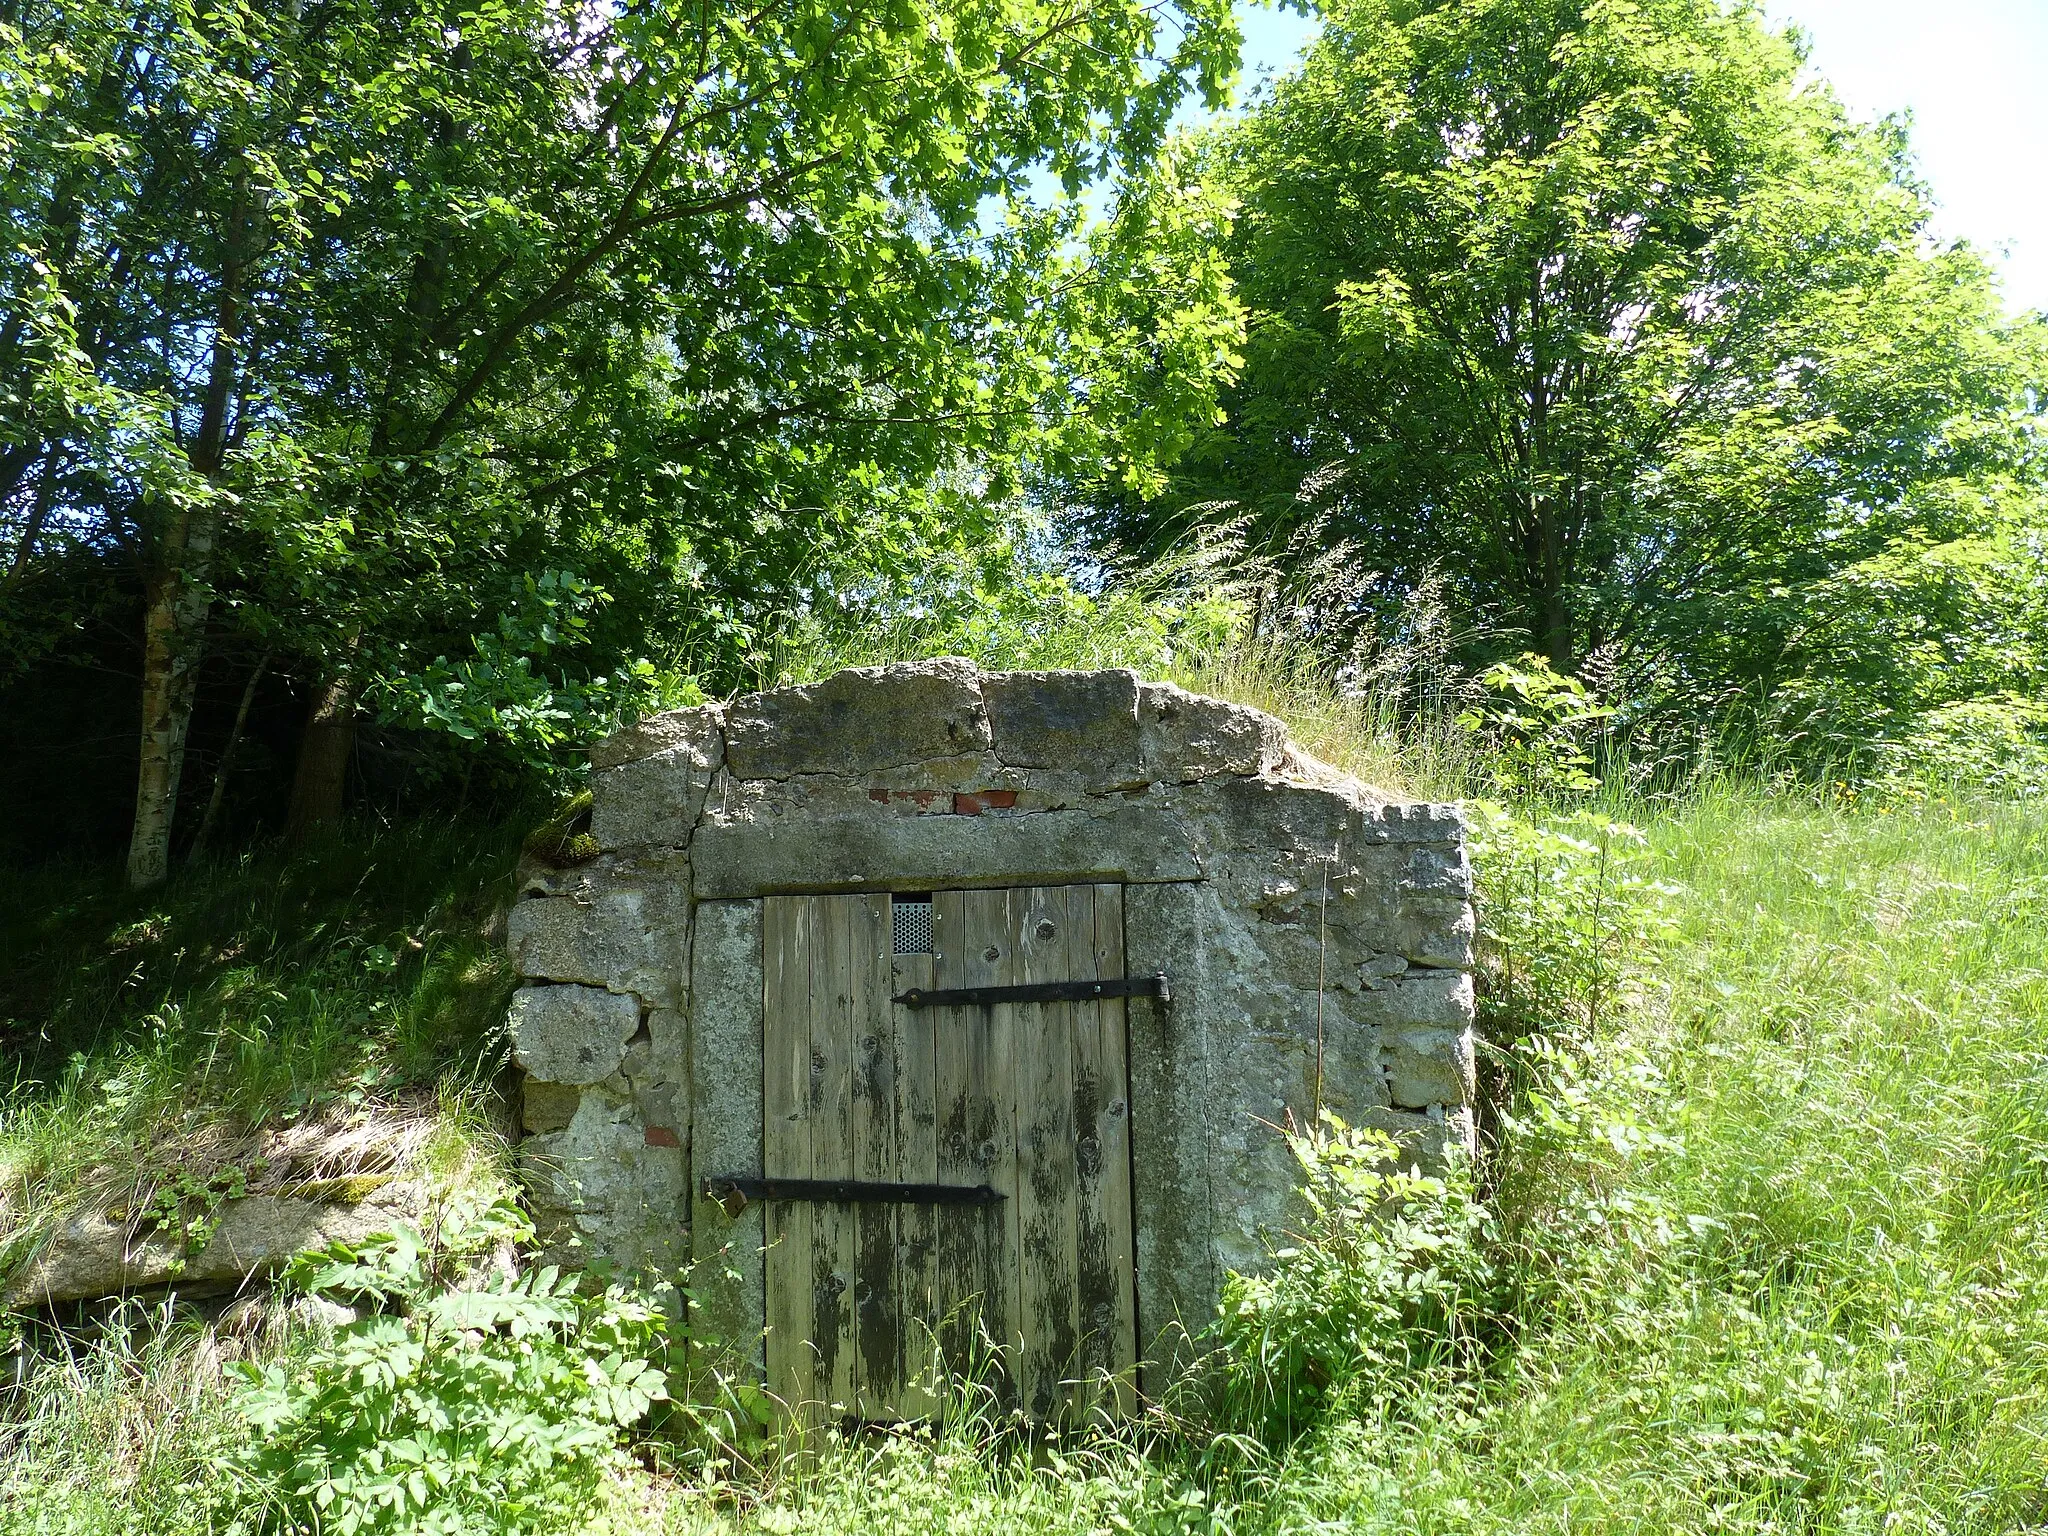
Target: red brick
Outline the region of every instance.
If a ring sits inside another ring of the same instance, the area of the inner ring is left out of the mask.
[[[1015,806],[1017,794],[1014,790],[988,790],[974,793],[956,792],[953,798],[953,810],[957,815],[978,815],[988,809],[1009,809]]]

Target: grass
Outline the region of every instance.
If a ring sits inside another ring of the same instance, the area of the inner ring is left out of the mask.
[[[501,1067],[497,1041],[511,979],[496,926],[507,895],[518,827],[424,823],[393,832],[363,832],[288,858],[274,851],[185,870],[162,890],[133,895],[106,871],[59,867],[15,873],[0,894],[0,1031],[14,1079],[0,1086],[0,1280],[62,1213],[90,1199],[145,1205],[151,1189],[175,1170],[193,1179],[245,1156],[257,1136],[287,1133],[299,1155],[272,1168],[272,1179],[333,1179],[376,1170],[396,1139],[448,1169],[490,1153],[490,1081]]]
[[[1023,1455],[956,1433],[935,1442],[841,1444],[772,1474],[618,1472],[593,1532],[737,1532],[1180,1533],[1305,1536],[1313,1532],[2008,1532],[2048,1524],[2048,806],[1979,805],[1953,796],[1911,805],[1853,807],[1728,783],[1635,814],[1671,895],[1668,926],[1630,952],[1616,1005],[1556,1026],[1515,1067],[1524,1086],[1487,1168],[1502,1286],[1483,1368],[1330,1421],[1290,1447],[1223,1459],[1185,1424]],[[484,918],[510,853],[508,834],[420,830],[300,867],[251,862],[140,905],[76,875],[14,893],[5,929],[26,935],[0,1013],[50,1033],[0,1125],[0,1173],[17,1202],[47,1199],[103,1164],[130,1128],[176,1125],[194,1103],[233,1107],[236,1117],[305,1113],[319,1095],[390,1097],[400,1084],[452,1083],[457,1102],[491,1071],[488,1043],[506,983]],[[206,1530],[212,1453],[232,1439],[214,1364],[234,1340],[190,1325],[107,1334],[36,1365],[0,1408],[0,1533]],[[1222,671],[1186,648],[1184,677],[1293,715],[1312,751],[1390,783],[1454,793],[1474,771],[1454,742],[1416,745],[1273,658]]]
[[[97,1335],[51,1351],[5,1394],[4,1428],[0,1428],[0,1534],[16,1536],[197,1536],[212,1529],[213,1514],[232,1496],[221,1465],[241,1433],[228,1408],[222,1366],[244,1347],[189,1317],[131,1302],[112,1317]]]
[[[1684,888],[1676,936],[1634,977],[1640,997],[1570,1078],[1552,1073],[1551,1108],[1509,1136],[1501,1201],[1521,1244],[1517,1338],[1465,1414],[1338,1432],[1308,1452],[1289,1505],[1304,1515],[1366,1505],[1374,1486],[1399,1491],[1392,1529],[1688,1531],[2008,1531],[2048,1518],[2048,1096],[2048,816],[2041,809],[1933,807],[1902,815],[1855,813],[1721,792],[1653,825],[1653,841]]]

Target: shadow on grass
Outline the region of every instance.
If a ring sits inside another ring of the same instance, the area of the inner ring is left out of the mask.
[[[498,821],[417,823],[383,831],[356,827],[303,852],[263,851],[188,867],[157,892],[126,892],[115,871],[56,866],[16,873],[0,892],[0,1044],[10,1080],[0,1081],[0,1249],[98,1189],[149,1184],[157,1172],[209,1162],[256,1129],[318,1117],[332,1125],[401,1107],[412,1116],[485,1100],[502,1063],[501,1016],[514,979],[502,951],[502,917],[525,816]]]

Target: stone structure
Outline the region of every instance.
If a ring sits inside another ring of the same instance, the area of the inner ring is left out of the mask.
[[[763,896],[795,892],[899,892],[1121,882],[1128,975],[1168,975],[1171,1000],[1131,999],[1127,1021],[1137,1326],[1147,1352],[1179,1321],[1196,1326],[1211,1315],[1224,1272],[1258,1264],[1264,1233],[1281,1220],[1297,1173],[1275,1124],[1312,1116],[1320,1050],[1322,1102],[1341,1117],[1407,1137],[1423,1154],[1471,1134],[1474,928],[1462,824],[1453,808],[1394,800],[1301,755],[1273,717],[1122,672],[989,673],[949,659],[866,670],[649,719],[595,747],[590,831],[602,852],[577,868],[528,867],[509,921],[511,952],[524,979],[509,1021],[524,1084],[522,1168],[547,1232],[624,1263],[673,1270],[694,1262],[705,1323],[731,1341],[758,1340],[764,1316],[761,1208],[730,1215],[699,1188],[705,1176],[762,1171]]]
[[[220,1208],[217,1227],[195,1249],[178,1233],[145,1228],[127,1211],[85,1210],[63,1221],[7,1285],[1,1299],[8,1306],[44,1306],[173,1288],[186,1299],[248,1289],[250,1280],[275,1274],[297,1253],[338,1241],[353,1244],[405,1222],[417,1223],[422,1202],[417,1183],[364,1180],[381,1186],[359,1202],[260,1194],[227,1201]]]

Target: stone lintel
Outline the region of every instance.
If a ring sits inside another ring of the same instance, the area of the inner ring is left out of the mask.
[[[700,826],[692,845],[693,894],[699,901],[795,892],[985,888],[1102,881],[1148,884],[1202,879],[1204,870],[1187,824],[1170,812],[1143,806],[1120,805],[1101,811],[1056,811],[1000,817],[981,816],[837,818],[797,824]]]

